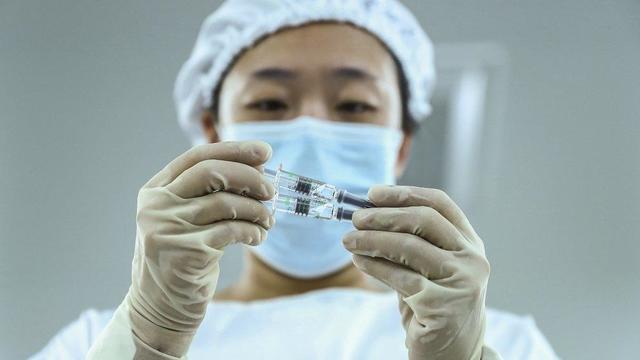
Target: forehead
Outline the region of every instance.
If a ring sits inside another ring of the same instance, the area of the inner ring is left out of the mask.
[[[245,76],[261,68],[278,67],[283,67],[302,72],[328,70],[340,67],[350,67],[359,68],[373,74],[381,80],[395,81],[397,75],[394,61],[391,55],[384,45],[375,37],[369,33],[350,24],[325,22],[308,24],[298,27],[285,29],[266,37],[241,55],[229,72],[228,77]]]

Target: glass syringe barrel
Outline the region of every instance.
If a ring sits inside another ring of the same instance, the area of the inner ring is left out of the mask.
[[[296,215],[327,220],[351,220],[353,211],[339,207],[332,203],[321,199],[304,197],[298,197],[280,193],[272,200],[262,202],[267,206],[271,207],[273,211],[279,211]]]
[[[321,198],[327,200],[332,200],[336,197],[337,191],[335,186],[310,178],[293,173],[279,168],[275,176],[275,180],[278,186],[305,195]]]
[[[361,208],[366,208],[375,207],[375,205],[366,199],[355,195],[345,190],[338,189],[333,185],[329,184],[310,178],[298,175],[294,173],[284,170],[281,167],[277,170],[265,169],[265,174],[273,178],[274,185],[306,196],[314,197],[351,205]]]

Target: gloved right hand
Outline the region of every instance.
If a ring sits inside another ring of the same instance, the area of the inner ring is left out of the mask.
[[[259,169],[271,157],[271,147],[263,142],[226,142],[204,145],[191,149],[174,160],[142,187],[138,196],[136,244],[132,267],[132,283],[127,296],[132,331],[143,343],[162,353],[177,357],[185,354],[198,327],[204,317],[206,308],[214,293],[219,273],[219,261],[226,245],[234,243],[256,245],[264,241],[274,220],[268,209],[257,200],[270,200],[276,193],[272,183],[264,177]]]

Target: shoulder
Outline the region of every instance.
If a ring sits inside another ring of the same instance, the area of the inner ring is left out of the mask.
[[[35,360],[46,359],[84,359],[85,356],[93,342],[112,317],[114,310],[100,310],[90,309],[82,312],[77,319],[67,325],[54,335],[43,349],[30,358]]]
[[[558,359],[551,346],[537,326],[533,317],[527,315],[523,316],[495,309],[487,309],[487,326],[485,336],[485,342],[491,347],[499,352],[504,359],[535,359],[548,360]]]

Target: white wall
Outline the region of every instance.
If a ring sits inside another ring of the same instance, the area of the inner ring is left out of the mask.
[[[638,278],[640,254],[640,145],[640,4],[636,1],[535,1],[407,1],[437,43],[491,41],[502,43],[510,54],[509,93],[499,167],[482,172],[482,182],[493,185],[482,193],[482,203],[472,221],[483,236],[493,267],[488,301],[491,306],[533,315],[558,352],[567,359],[631,358],[637,354],[640,293]],[[154,1],[152,5],[126,1],[92,2],[0,1],[0,325],[0,352],[2,358],[22,358],[40,348],[53,333],[88,307],[108,308],[117,305],[127,289],[133,241],[136,191],[149,177],[188,146],[177,127],[171,97],[172,82],[180,64],[186,58],[201,20],[218,2],[190,1],[188,8],[176,1]],[[238,273],[238,252],[233,250],[224,260],[225,284]],[[420,184],[422,178],[406,179]]]

